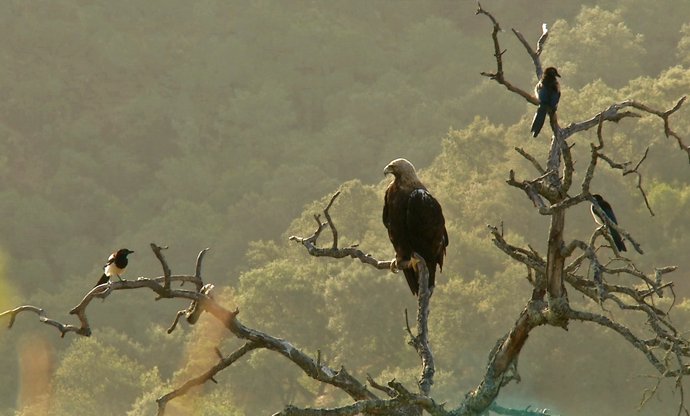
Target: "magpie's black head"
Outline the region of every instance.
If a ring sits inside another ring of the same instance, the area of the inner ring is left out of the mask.
[[[555,67],[547,67],[544,72],[544,76],[545,78],[548,77],[554,78],[555,77],[560,77],[560,75]]]
[[[130,254],[135,252],[125,248],[121,248],[123,249],[119,249],[116,253],[116,257],[125,257],[125,258]]]
[[[604,199],[600,194],[593,194],[592,196],[596,201],[599,204],[601,204]]]

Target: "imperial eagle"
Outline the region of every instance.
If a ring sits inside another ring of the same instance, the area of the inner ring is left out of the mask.
[[[434,287],[435,281],[436,264],[441,270],[448,242],[448,238],[441,206],[420,181],[413,166],[408,160],[400,158],[392,161],[384,168],[384,175],[392,174],[394,179],[387,188],[385,195],[382,219],[394,248],[396,257],[390,269],[396,270],[398,264],[404,261],[413,261],[413,268],[407,268],[403,269],[408,284],[413,294],[418,295],[419,285],[417,273],[413,257],[414,251],[425,260],[429,274],[429,288]]]

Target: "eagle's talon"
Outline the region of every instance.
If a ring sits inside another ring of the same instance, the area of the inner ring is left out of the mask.
[[[420,261],[417,257],[413,256],[410,259],[409,263],[411,268],[417,273],[419,273],[418,265]]]
[[[398,273],[399,269],[397,265],[397,259],[395,258],[393,259],[392,260],[390,266],[390,271],[393,273]]]

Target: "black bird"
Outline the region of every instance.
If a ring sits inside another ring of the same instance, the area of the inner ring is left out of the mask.
[[[613,211],[611,206],[602,196],[598,194],[592,195],[601,209],[613,223],[618,224],[616,217]],[[626,252],[626,247],[619,233],[613,228],[607,227],[608,230],[619,252]],[[592,204],[591,211],[594,219],[597,224],[601,225],[605,225],[604,221],[594,209]]]
[[[535,115],[531,126],[531,130],[533,137],[537,137],[543,126],[548,112],[552,115],[556,112],[560,97],[560,89],[557,77],[561,77],[555,67],[547,67],[543,73],[541,78],[535,87],[535,94],[539,100],[539,106]]]
[[[97,283],[96,286],[103,284],[109,281],[110,277],[117,276],[120,281],[122,281],[121,274],[123,274],[128,264],[127,256],[135,252],[123,247],[110,255],[107,262],[104,266],[104,273]]]

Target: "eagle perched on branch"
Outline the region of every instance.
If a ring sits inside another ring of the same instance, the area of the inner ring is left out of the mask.
[[[435,280],[436,264],[441,270],[448,242],[448,238],[441,206],[420,181],[413,166],[408,160],[400,158],[392,161],[384,168],[384,175],[391,174],[395,177],[386,190],[382,217],[397,256],[391,267],[392,271],[397,271],[397,265],[404,261],[411,261],[413,267],[402,269],[413,295],[418,295],[419,285],[416,264],[413,255],[413,251],[425,259],[429,274],[429,289],[434,286]]]

